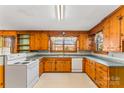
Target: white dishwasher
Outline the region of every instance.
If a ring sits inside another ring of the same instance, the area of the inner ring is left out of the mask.
[[[82,69],[83,65],[82,62],[83,58],[72,58],[72,72],[82,72],[82,71],[83,67]]]

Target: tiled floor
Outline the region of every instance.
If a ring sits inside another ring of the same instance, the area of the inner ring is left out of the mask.
[[[97,87],[89,77],[84,73],[44,73],[40,78],[40,79],[34,87],[35,88],[97,88]]]

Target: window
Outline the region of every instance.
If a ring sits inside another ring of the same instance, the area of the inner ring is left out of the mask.
[[[102,51],[103,49],[103,32],[100,32],[96,34],[95,37],[96,49],[98,51]]]
[[[50,39],[51,43],[50,41],[51,49],[51,51],[58,52],[73,52],[77,51],[77,37],[51,37]]]

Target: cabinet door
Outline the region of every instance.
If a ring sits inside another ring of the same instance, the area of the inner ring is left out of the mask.
[[[121,35],[123,38],[124,41],[124,16],[121,21]]]
[[[35,33],[34,32],[30,32],[30,50],[36,50],[35,45],[36,47],[35,40]]]
[[[41,50],[48,50],[48,48],[49,38],[47,33],[42,32],[41,35],[41,39],[42,37],[41,42]]]
[[[112,51],[116,51],[117,52],[118,51],[119,53],[120,49],[120,23],[119,19],[120,15],[120,12],[115,13],[113,16],[110,17],[110,49],[108,50]]]
[[[124,52],[124,16],[122,20],[121,21],[121,25],[122,23],[121,28],[121,51]]]
[[[104,35],[103,47],[103,51],[109,52],[107,51],[109,51],[110,41],[110,20],[108,18],[104,23],[103,35]]]
[[[40,49],[39,46],[39,36],[38,32],[29,32],[31,33],[30,40],[30,49],[33,50],[39,50]]]
[[[93,81],[94,79],[95,81],[95,62],[91,60],[90,63],[90,75]]]
[[[35,41],[36,48],[37,50],[41,50],[42,42],[41,41],[42,39],[41,32],[37,32],[35,37],[36,39],[36,43]]]
[[[55,71],[55,62],[50,61],[46,61],[45,63],[44,61],[44,71],[46,72],[50,72]]]
[[[87,61],[85,57],[82,61],[82,69],[83,67],[82,71],[85,72],[86,72],[86,61]]]
[[[71,59],[69,58],[56,58],[56,71],[59,72],[71,72]]]
[[[41,32],[31,32],[31,36],[30,40],[31,38],[30,42],[30,46],[31,50],[48,50],[48,45],[49,39],[47,33]]]
[[[0,88],[3,88],[3,80],[4,82],[3,77],[3,73],[4,75],[3,71],[3,67],[4,66],[0,65]]]
[[[84,57],[83,64],[84,62],[83,69],[84,67],[84,72],[88,73],[89,67],[89,59],[85,58]]]
[[[41,76],[43,72],[43,62],[42,60],[39,64],[39,76]]]
[[[79,50],[88,50],[88,34],[80,34],[79,39]]]
[[[122,14],[121,26],[121,35],[124,37],[124,7],[121,12],[122,13],[121,16]],[[123,38],[123,39],[124,39],[124,38]]]
[[[109,80],[108,76],[109,78],[108,73],[108,67],[104,65],[97,63],[96,64],[96,84],[100,87],[104,88],[105,86],[107,89],[108,85],[108,81]]]
[[[55,72],[55,59],[53,58],[45,58],[44,61],[44,72]]]
[[[121,13],[122,18],[121,21],[121,51],[124,52],[124,8],[123,6]]]
[[[56,71],[59,72],[63,72],[64,70],[64,62],[60,60],[61,61],[56,61]]]
[[[71,62],[69,61],[65,61],[64,63],[63,61],[64,68],[64,72],[71,72]]]

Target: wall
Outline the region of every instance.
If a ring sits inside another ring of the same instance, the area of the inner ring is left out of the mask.
[[[49,49],[49,37],[52,36],[63,36],[63,33],[64,32],[65,34],[64,36],[74,36],[78,37],[79,41],[79,50],[81,51],[86,50],[90,50],[88,46],[89,46],[88,43],[89,45],[88,41],[89,42],[88,36],[89,32],[78,31],[45,31],[41,30],[42,31],[38,30],[25,30],[27,31],[21,30],[22,31],[18,30],[14,30],[16,31],[10,30],[3,30],[5,31],[0,31],[0,35],[7,36],[15,36],[16,38],[16,40],[15,49],[18,50],[17,44],[18,46],[18,41],[17,34],[30,34],[30,51],[39,50],[44,51],[48,51]]]

